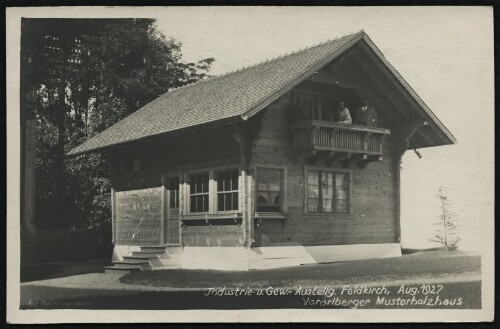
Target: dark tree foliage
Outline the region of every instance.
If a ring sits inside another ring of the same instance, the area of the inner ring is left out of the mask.
[[[36,123],[36,216],[35,221],[37,226],[43,228],[76,228],[99,229],[110,226],[110,185],[108,169],[100,154],[83,155],[70,160],[64,155],[73,148],[127,116],[170,89],[206,78],[214,58],[208,58],[196,63],[182,63],[181,42],[167,38],[156,28],[154,19],[24,19],[22,27],[23,37],[21,55],[23,65],[21,69],[22,79],[31,81],[38,94],[35,113]]]

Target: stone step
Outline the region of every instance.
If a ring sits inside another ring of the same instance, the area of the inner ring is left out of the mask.
[[[134,271],[138,271],[142,269],[134,267],[132,267],[128,268],[124,267],[106,266],[105,268],[104,266],[105,272],[106,273],[113,273],[126,274]]]
[[[149,266],[149,262],[141,263],[132,263],[120,261],[118,262],[114,262],[113,265],[114,267],[119,268],[126,268],[126,269],[130,268],[134,268],[142,270],[144,268],[140,265],[144,265],[148,264]]]
[[[135,258],[128,256],[124,256],[123,259],[123,261],[118,261],[113,263],[131,264],[149,264],[149,258]]]
[[[143,254],[138,254],[140,255],[124,256],[122,257],[125,259],[141,259],[146,260],[157,259],[158,257],[158,255],[154,254],[154,256],[145,255]]]
[[[161,252],[151,252],[139,251],[136,251],[132,252],[132,257],[137,257],[152,258],[159,257],[159,255],[165,254],[165,251]]]
[[[140,251],[142,252],[151,253],[164,253],[165,251],[165,247],[153,246],[142,246]]]

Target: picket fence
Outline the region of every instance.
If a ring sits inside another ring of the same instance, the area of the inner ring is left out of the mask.
[[[21,264],[41,264],[46,263],[71,261],[110,258],[113,246],[111,242],[111,232],[99,233],[83,230],[74,230],[52,229],[50,230],[37,230],[31,233],[27,231],[21,231]]]

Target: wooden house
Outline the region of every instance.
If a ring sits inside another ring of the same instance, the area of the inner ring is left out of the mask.
[[[112,270],[172,268],[243,270],[381,257],[400,256],[400,164],[402,155],[409,149],[430,147],[456,143],[453,136],[384,57],[365,32],[361,31],[293,53],[170,91],[71,151],[70,156],[91,152],[103,152],[111,168],[113,241],[115,246]],[[362,97],[369,99],[377,114],[376,126],[340,123],[329,120],[331,113],[335,113],[340,101],[344,101],[354,119]]]

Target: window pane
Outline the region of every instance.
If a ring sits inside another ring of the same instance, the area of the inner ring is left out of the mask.
[[[195,212],[197,211],[196,208],[197,210],[196,204],[197,206],[197,201],[196,196],[192,196],[190,199],[190,208],[191,212]]]
[[[279,192],[275,193],[277,192],[271,192],[271,202],[274,204],[280,204],[280,194]]]
[[[347,212],[346,205],[347,207],[347,203],[346,200],[335,200],[335,211],[338,212]]]
[[[232,179],[231,175],[226,174],[224,178],[224,191],[230,191],[231,189],[231,179]]]
[[[268,186],[267,182],[259,182],[258,185],[258,190],[267,190],[269,189]]]
[[[335,186],[338,187],[344,187],[345,185],[345,174],[336,174],[335,177]]]
[[[224,203],[225,199],[224,201],[224,194],[219,194],[218,197],[218,210],[221,211],[225,210]]]
[[[239,202],[238,193],[233,193],[231,194],[233,199],[232,203],[233,201],[233,207],[235,207],[231,210],[238,210],[239,208]]]
[[[307,177],[307,184],[310,186],[318,186],[319,184],[319,172],[309,171]]]
[[[204,212],[208,211],[208,195],[199,195],[195,196],[191,196],[190,201],[191,199],[191,203],[190,208],[191,212]]]
[[[257,182],[258,191],[257,200],[258,205],[257,207],[257,211],[280,211],[282,206],[281,202],[282,184],[282,180],[283,170],[279,169],[273,169],[259,168],[257,172],[258,173]]]
[[[175,209],[177,209],[179,204],[179,179],[180,178],[177,177],[173,178],[167,179],[166,184],[165,184],[170,193],[170,208]]]
[[[270,202],[270,197],[269,193],[265,192],[259,192],[258,197],[258,203],[261,204],[269,204]]]
[[[202,191],[203,193],[207,193],[208,191],[208,186],[209,180],[208,175],[207,175],[203,177],[202,186]]]
[[[224,184],[223,175],[222,173],[219,173],[217,178],[217,190],[219,191],[223,191]]]
[[[234,171],[233,175],[232,180],[231,190],[238,190],[238,180],[239,176],[238,171]]]
[[[333,173],[329,172],[325,172],[323,173],[322,174],[322,183],[321,181],[322,187],[322,203],[321,208],[322,206],[322,212],[331,212],[333,211],[332,206],[333,192],[333,177],[334,177]]]
[[[322,211],[325,212],[332,212],[332,200],[331,198],[327,198],[323,197],[322,204]]]
[[[170,208],[175,209],[179,208],[178,207],[179,201],[179,195],[178,190],[171,190],[170,193]]]
[[[279,181],[277,182],[270,182],[269,186],[269,190],[274,191],[280,191],[281,187],[280,189],[280,183]]]
[[[203,174],[193,175],[190,178],[190,190],[191,194],[198,193],[208,193],[208,183],[209,177],[207,173]]]
[[[317,212],[318,210],[318,206],[319,202],[318,201],[320,200],[313,198],[309,198],[308,201],[308,211],[311,212]]]
[[[340,189],[336,188],[335,193],[335,199],[344,199],[344,201],[347,197],[347,194],[345,190],[346,189]]]
[[[308,189],[308,197],[311,198],[315,198],[319,197],[319,187],[317,186],[310,186],[309,184]]]
[[[322,172],[322,186],[327,187],[328,187],[332,186],[333,182],[333,173]]]
[[[202,211],[208,211],[208,195],[204,195],[200,197],[202,197],[202,200],[203,204],[201,212]]]

